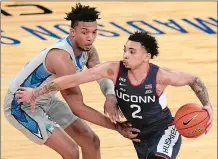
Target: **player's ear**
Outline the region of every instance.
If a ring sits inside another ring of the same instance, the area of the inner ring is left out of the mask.
[[[149,53],[148,53],[144,56],[146,56],[144,62],[148,62],[151,58],[151,54]]]
[[[70,34],[73,38],[75,35],[75,29],[71,27],[70,30]]]
[[[150,60],[151,58],[151,54],[149,53],[147,53],[147,56]]]

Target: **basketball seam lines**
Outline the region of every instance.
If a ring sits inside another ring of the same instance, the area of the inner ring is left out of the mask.
[[[209,117],[208,115],[205,119],[194,125],[191,126],[191,127],[179,129],[177,130],[181,130],[191,128],[201,123],[207,118]]]
[[[184,115],[180,117],[177,121],[176,123],[175,121],[175,124],[183,117],[189,114],[191,114],[197,112],[205,112],[203,111],[194,111],[196,112],[192,112]]]

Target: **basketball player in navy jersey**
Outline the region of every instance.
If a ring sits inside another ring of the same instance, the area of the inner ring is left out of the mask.
[[[207,90],[200,78],[190,73],[172,70],[165,68],[161,68],[156,65],[149,62],[153,57],[158,55],[158,46],[155,38],[151,36],[146,32],[136,32],[130,36],[124,47],[123,61],[117,62],[108,62],[96,66],[83,72],[73,75],[64,76],[56,79],[42,88],[37,88],[33,89],[29,88],[23,88],[16,95],[20,103],[25,101],[30,103],[34,109],[36,98],[53,90],[62,90],[76,86],[80,84],[85,83],[103,78],[110,78],[114,83],[118,105],[127,120],[131,123],[133,127],[137,128],[141,131],[137,137],[142,141],[140,142],[133,142],[139,159],[176,159],[181,145],[181,136],[176,129],[173,123],[173,118],[170,111],[167,106],[165,91],[167,86],[183,86],[187,85],[190,86],[197,96],[206,110],[208,111],[210,118],[208,122],[207,133],[212,124],[212,107],[210,103]]]
[[[52,93],[39,98],[36,104],[38,108],[32,113],[28,103],[19,104],[14,94],[20,86],[23,87],[41,87],[53,79],[61,76],[74,74],[82,71],[84,67],[91,68],[100,63],[100,61],[96,50],[93,44],[97,35],[97,19],[99,19],[100,12],[93,7],[77,4],[76,7],[72,7],[72,11],[67,13],[66,20],[70,20],[71,24],[70,33],[50,46],[43,50],[27,63],[15,77],[11,80],[4,104],[4,113],[6,118],[15,128],[23,133],[27,138],[36,143],[41,145],[45,145],[59,153],[64,159],[79,159],[78,145],[81,147],[83,159],[100,159],[100,142],[98,137],[81,118],[110,129],[116,130],[124,136],[129,138],[137,136],[137,135],[129,133],[134,129],[132,128],[126,129],[124,124],[113,124],[108,117],[88,107],[83,102],[82,92],[78,86],[61,91],[63,97],[67,103],[60,100]],[[116,105],[116,99],[112,81],[107,79],[97,80],[106,99],[105,106]]]

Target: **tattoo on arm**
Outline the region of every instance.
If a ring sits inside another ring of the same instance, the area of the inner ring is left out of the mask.
[[[209,97],[207,89],[201,80],[200,80],[197,76],[192,83],[191,82],[190,86],[197,96],[201,102],[204,107],[205,105],[210,104]]]
[[[36,98],[40,96],[48,93],[54,91],[59,91],[60,89],[60,87],[54,82],[52,82],[40,88],[38,88],[34,89],[33,94],[34,97]]]
[[[91,68],[98,64],[100,64],[99,56],[98,55],[97,51],[93,46],[92,49],[90,49],[88,53],[89,55],[88,61],[87,64],[87,68]]]

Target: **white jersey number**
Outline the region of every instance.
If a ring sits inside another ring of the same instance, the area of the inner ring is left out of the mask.
[[[132,114],[133,119],[134,118],[137,118],[142,119],[142,116],[137,115],[140,111],[141,113],[141,107],[139,105],[133,104],[129,106],[132,108],[137,108]]]

